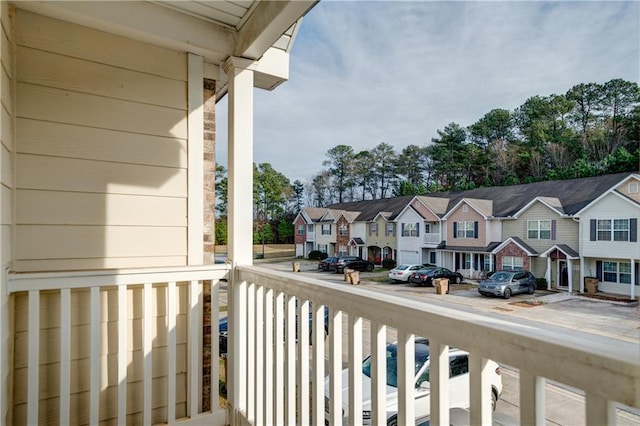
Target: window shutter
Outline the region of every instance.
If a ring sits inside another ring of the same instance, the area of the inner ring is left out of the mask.
[[[457,238],[457,222],[454,222],[453,225],[453,238]]]
[[[419,223],[420,222],[416,223],[416,236],[419,237],[420,231],[419,232],[420,228]]]
[[[591,219],[590,222],[590,241],[596,241],[596,219]]]
[[[476,239],[478,238],[479,230],[479,225],[478,221],[475,221],[474,224],[474,238]]]
[[[603,265],[602,261],[596,261],[596,276],[600,282],[601,280],[602,282],[603,272]]]
[[[634,285],[640,285],[640,278],[639,280],[640,274],[640,263],[636,262],[635,265],[635,278]]]
[[[379,228],[376,224],[376,236],[380,235],[379,234]]]
[[[402,223],[401,226],[401,236],[404,236],[405,223]]]
[[[630,219],[629,228],[629,233],[630,231],[629,237],[631,242],[637,242],[638,240],[638,229],[637,225],[638,223],[638,219],[636,218],[632,218]]]
[[[556,240],[556,220],[552,220],[551,223],[551,240]]]

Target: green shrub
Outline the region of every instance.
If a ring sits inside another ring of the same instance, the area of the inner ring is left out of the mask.
[[[547,288],[547,280],[544,278],[536,278],[536,288],[539,290],[546,290]]]
[[[382,262],[382,268],[387,269],[393,269],[396,265],[397,264],[395,260],[391,259],[384,259]]]
[[[322,260],[327,258],[328,256],[327,254],[322,252],[318,250],[314,250],[309,253],[308,258],[310,260]]]

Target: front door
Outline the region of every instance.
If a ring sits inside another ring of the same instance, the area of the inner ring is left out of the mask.
[[[557,270],[558,275],[557,280],[558,284],[558,288],[564,289],[568,289],[568,275],[567,264],[566,260],[558,260],[558,272]]]

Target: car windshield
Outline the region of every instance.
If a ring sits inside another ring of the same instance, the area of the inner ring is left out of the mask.
[[[404,270],[408,269],[410,265],[401,265],[395,268],[397,270]]]
[[[513,274],[506,272],[497,272],[490,277],[492,281],[505,282],[511,281],[511,278]]]
[[[417,271],[417,273],[424,274],[430,273],[431,272],[435,270],[435,268],[431,267],[427,268],[422,268]]]
[[[393,343],[386,346],[386,359],[387,385],[397,388],[398,374],[398,366],[397,345]],[[425,343],[415,342],[414,377],[429,358],[429,346]],[[363,374],[371,378],[371,355],[363,361]]]

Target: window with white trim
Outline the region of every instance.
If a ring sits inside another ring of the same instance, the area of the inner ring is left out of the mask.
[[[312,234],[314,233],[314,226],[313,224],[309,224],[308,226],[307,224],[307,233]]]
[[[464,268],[467,269],[471,269],[472,267],[472,254],[470,253],[465,253],[464,256]]]
[[[631,264],[624,262],[619,262],[603,261],[603,281],[612,283],[631,284]]]
[[[527,223],[527,233],[528,239],[551,240],[551,220],[528,220]]]
[[[302,224],[298,226],[297,233],[299,235],[304,235],[305,233],[305,226],[306,225]]]
[[[639,192],[639,186],[638,182],[630,182],[628,185],[628,192],[631,193],[635,194]]]
[[[394,224],[392,223],[388,223],[386,224],[386,228],[385,235],[388,236],[393,236],[394,234]]]
[[[502,260],[502,269],[507,270],[523,270],[523,257],[513,256],[504,256]]]
[[[474,222],[472,221],[464,221],[460,222],[457,222],[457,230],[456,237],[459,238],[474,238]]]
[[[417,223],[404,223],[403,226],[403,230],[402,235],[406,237],[417,236],[418,236],[418,232]]]
[[[425,233],[427,234],[431,233],[431,224],[429,223],[425,223]]]
[[[346,256],[348,254],[347,251],[347,247],[344,245],[340,245],[338,251],[338,256]]]
[[[370,226],[370,230],[369,235],[377,235],[378,229],[378,224],[376,223],[371,223]]]
[[[321,234],[324,235],[331,235],[331,224],[322,224],[321,227]]]
[[[323,253],[328,253],[328,245],[326,244],[318,244],[317,249],[318,250]]]
[[[340,236],[346,236],[347,234],[347,228],[346,224],[341,224],[339,227],[339,228],[338,232]]]
[[[630,236],[629,219],[598,219],[596,222],[596,236],[598,241],[630,241]]]

